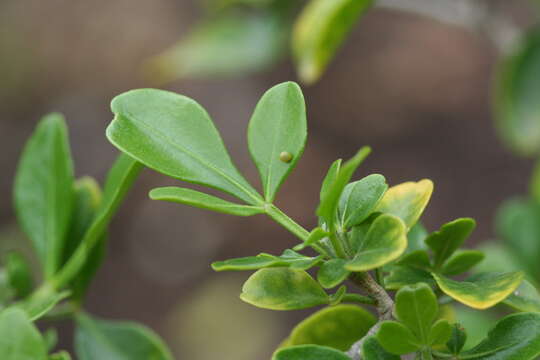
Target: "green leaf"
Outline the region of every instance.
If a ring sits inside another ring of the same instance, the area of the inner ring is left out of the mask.
[[[320,268],[317,274],[317,280],[324,288],[329,289],[334,287],[338,285],[344,281],[349,276],[350,272],[345,268],[345,264],[348,262],[344,259],[331,259],[331,260],[324,262]]]
[[[288,346],[311,344],[326,346],[339,350],[344,351],[348,350],[354,343],[364,336],[375,323],[375,319],[373,315],[360,307],[353,305],[338,305],[325,308],[313,314],[301,322],[294,328],[289,337],[287,342]]]
[[[503,303],[519,311],[530,312],[540,312],[540,295],[537,289],[527,280],[523,280],[518,288],[511,294],[507,298],[503,300]]]
[[[372,336],[366,339],[363,344],[362,349],[363,360],[400,360],[400,357],[396,355],[388,353],[380,344],[375,337]]]
[[[242,290],[241,299],[246,302],[258,307],[275,310],[290,310],[307,308],[320,305],[326,304],[330,301],[328,296],[321,287],[309,274],[302,270],[297,270],[286,268],[270,268],[259,270],[250,277],[245,283]]]
[[[305,242],[297,245],[293,248],[293,250],[298,251],[302,250],[309,246],[316,245],[319,241],[330,235],[326,232],[326,231],[319,227],[317,227],[310,232],[309,236]]]
[[[477,345],[482,341],[484,337],[497,321],[498,315],[490,311],[477,310],[458,303],[454,307],[456,319],[467,331],[467,338],[464,346],[464,350],[468,350]]]
[[[90,227],[102,202],[102,195],[101,190],[97,182],[93,179],[89,177],[84,177],[76,181],[74,188],[74,199],[75,197],[73,212],[63,257],[63,265],[68,261],[81,243],[86,233]],[[69,286],[72,292],[72,298],[79,300],[83,298],[87,289],[91,282],[105,255],[106,241],[106,233],[100,237],[95,247],[91,250],[83,268]]]
[[[272,255],[266,254],[259,254],[261,255],[247,257],[230,259],[223,261],[218,261],[211,264],[213,270],[218,271],[235,271],[256,270],[268,267],[283,266],[284,262],[278,257]]]
[[[47,352],[46,345],[40,333],[27,316],[22,310],[15,308],[8,308],[0,313],[0,358],[3,360],[47,360]]]
[[[145,70],[152,81],[159,83],[166,82],[177,79],[192,78],[209,78],[233,76],[245,76],[250,73],[266,69],[280,59],[286,47],[287,36],[290,26],[286,18],[270,12],[239,12],[235,11],[213,17],[200,23],[177,43],[149,61]]]
[[[367,218],[372,212],[388,188],[385,178],[381,175],[377,174],[372,174],[358,181],[348,184],[341,195],[339,202],[339,207],[340,221],[343,228],[347,229],[359,224]]]
[[[403,256],[396,264],[424,270],[429,270],[431,267],[431,263],[429,258],[429,254],[424,250],[415,250]]]
[[[305,102],[300,88],[295,82],[286,82],[277,85],[268,90],[261,98],[256,107],[250,121],[248,129],[248,146],[252,157],[258,169],[263,186],[265,200],[269,203],[273,202],[279,187],[294,168],[303,153],[307,137],[307,128]],[[282,158],[282,154],[287,154],[290,159]]]
[[[163,187],[154,189],[150,193],[150,198],[153,200],[158,200],[179,203],[222,213],[240,216],[250,216],[264,213],[264,209],[261,207],[237,204],[200,192],[191,189],[175,187]]]
[[[427,231],[421,223],[417,222],[416,224],[412,226],[407,235],[408,239],[408,243],[407,252],[410,252],[418,250],[423,250],[427,248],[425,241],[428,235]]]
[[[451,354],[456,355],[460,353],[464,346],[467,338],[467,334],[464,328],[459,324],[457,323],[452,325],[452,332],[450,338],[446,344],[447,347]]]
[[[275,353],[271,360],[342,360],[350,360],[350,358],[344,353],[340,351],[327,347],[320,346],[316,345],[300,345],[282,349]]]
[[[457,275],[466,272],[479,263],[485,258],[484,252],[477,250],[464,250],[456,253],[451,257],[448,260],[441,269],[441,273],[445,275]]]
[[[92,222],[81,241],[81,246],[79,246],[62,269],[51,282],[52,285],[58,288],[71,281],[81,272],[92,258],[92,252],[102,239],[109,224],[122,201],[136,179],[142,167],[141,164],[125,154],[120,154],[116,161],[108,173],[104,188],[103,198],[99,208]]]
[[[467,281],[457,281],[447,278],[442,275],[433,273],[433,276],[441,290],[448,295],[458,301],[473,308],[480,309],[486,309],[498,303],[503,300],[516,290],[523,279],[523,272],[509,272],[507,273],[491,273],[483,274]]]
[[[321,201],[317,209],[317,215],[323,217],[331,230],[335,220],[335,218],[339,199],[345,187],[349,182],[353,174],[358,167],[364,160],[372,150],[368,147],[363,147],[358,151],[356,155],[341,166],[340,167],[341,162],[334,162],[325,179],[321,191]]]
[[[73,167],[69,147],[67,130],[63,118],[60,114],[50,114],[42,119],[31,137],[26,144],[20,159],[15,179],[14,190],[14,197],[15,207],[20,225],[31,240],[36,251],[43,264],[46,278],[50,278],[59,268],[66,234],[72,209],[72,201]]]
[[[429,235],[427,239],[425,240],[427,244],[435,254],[434,263],[435,268],[439,269],[443,264],[464,242],[470,235],[476,225],[475,220],[468,218],[460,218],[443,225],[440,230]]]
[[[494,360],[532,360],[540,356],[540,314],[536,313],[521,313],[507,316],[498,322],[494,328],[488,333],[488,337],[471,350],[461,354],[461,358],[471,359]]]
[[[33,280],[30,267],[23,256],[16,252],[11,252],[7,254],[5,262],[5,267],[10,287],[15,291],[15,296],[19,298],[27,297],[32,291],[33,287]]]
[[[258,204],[263,200],[238,171],[233,164],[218,132],[208,114],[198,103],[184,96],[170,92],[153,89],[139,89],[127,92],[114,98],[110,106],[116,116],[107,129],[107,138],[121,150],[150,168],[169,176],[185,181],[204,185],[224,191],[250,204]]]
[[[53,354],[49,356],[48,360],[70,360],[72,359],[69,353],[65,351],[60,351],[60,352]]]
[[[312,83],[318,80],[342,43],[360,17],[372,4],[373,0],[312,0],[305,7],[301,13],[294,27],[292,39],[292,48],[297,64],[297,70],[303,82]]]
[[[431,180],[425,179],[418,182],[407,182],[389,188],[378,205],[375,210],[380,212],[394,215],[402,219],[409,229],[416,224],[422,214],[430,199],[433,189],[433,184]]]
[[[381,326],[377,334],[377,340],[385,350],[393,354],[401,355],[413,352],[419,349],[420,345],[415,335],[405,326],[399,322],[391,321],[384,321]]]
[[[504,203],[498,211],[495,219],[497,235],[501,238],[514,254],[518,255],[519,261],[520,269],[525,269],[536,278],[540,278],[540,265],[538,261],[538,254],[540,254],[540,221],[540,205],[534,201],[521,199],[511,199]]]
[[[538,27],[531,29],[521,40],[520,46],[502,61],[498,68],[495,85],[494,109],[497,128],[499,135],[506,145],[518,155],[527,156],[537,155],[540,148],[540,126],[537,94],[540,92],[540,87],[535,80],[540,74],[540,33]]]
[[[77,316],[77,326],[75,336],[75,348],[78,360],[93,360],[97,359],[118,360],[145,360],[149,359],[158,360],[173,360],[173,357],[162,340],[151,330],[139,324],[128,322],[124,322],[108,321],[95,318],[87,314],[81,314]]]
[[[406,286],[400,289],[396,295],[395,308],[395,312],[397,317],[415,336],[418,340],[418,344],[423,345],[430,345],[429,337],[433,323],[438,315],[439,309],[436,296],[427,284],[419,283],[420,284]],[[380,343],[384,346],[384,343]]]
[[[452,327],[449,322],[445,319],[440,319],[434,323],[430,331],[428,343],[431,346],[435,345],[444,344],[449,340],[452,334]]]
[[[357,254],[352,260],[347,263],[346,269],[350,271],[367,271],[384,265],[398,258],[405,250],[407,246],[406,229],[405,224],[397,217],[385,214],[378,217],[372,224],[364,240],[361,244]]]
[[[15,305],[24,310],[32,321],[34,321],[42,317],[50,311],[63,300],[69,297],[71,293],[70,291],[65,291],[57,292],[48,287],[43,287],[32,294],[32,296]]]
[[[404,286],[408,285],[412,285],[421,282],[430,284],[435,283],[430,273],[424,270],[409,267],[405,266],[392,266],[391,270],[389,275],[385,277],[384,281],[386,289],[397,290]]]
[[[323,256],[312,257],[306,256],[298,253],[290,249],[286,249],[283,253],[279,258],[283,262],[292,269],[303,270],[307,270],[316,265],[322,260]]]

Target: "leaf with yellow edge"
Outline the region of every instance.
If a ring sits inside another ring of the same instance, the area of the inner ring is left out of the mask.
[[[445,277],[439,274],[432,274],[441,290],[448,295],[458,301],[473,308],[480,309],[485,309],[493,306],[500,302],[510,295],[520,284],[524,276],[522,272],[510,272],[506,273],[489,273],[481,274],[465,281],[456,281]]]
[[[407,182],[391,187],[385,194],[375,210],[380,212],[394,215],[402,219],[409,229],[418,221],[429,201],[433,190],[433,182],[428,179],[424,179],[418,182]]]
[[[403,254],[407,246],[406,227],[402,220],[394,215],[384,214],[376,218],[368,231],[366,237],[361,244],[357,255],[344,267],[350,271],[367,271],[384,265],[396,259]]]

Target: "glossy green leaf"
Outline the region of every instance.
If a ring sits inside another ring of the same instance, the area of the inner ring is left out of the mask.
[[[93,179],[89,177],[84,177],[76,181],[74,189],[74,205],[73,212],[63,257],[63,265],[67,262],[81,243],[86,233],[90,227],[102,202],[102,195],[101,190],[97,182]],[[106,233],[100,237],[95,247],[91,250],[83,268],[79,272],[76,277],[69,286],[72,292],[73,299],[82,299],[96,272],[101,264],[105,254],[106,240]]]
[[[320,285],[305,271],[286,268],[271,268],[259,270],[250,277],[245,283],[242,290],[241,299],[246,302],[258,307],[275,310],[290,310],[306,308],[326,304],[329,302],[329,298]]]
[[[117,360],[145,360],[149,359],[158,360],[173,360],[173,357],[162,340],[151,330],[139,324],[128,322],[123,322],[109,321],[98,319],[86,314],[81,314],[77,316],[77,325],[75,337],[75,348],[78,360],[94,360],[98,359]]]
[[[100,243],[113,216],[136,179],[142,168],[141,164],[132,158],[124,154],[120,154],[108,174],[104,188],[103,198],[94,218],[84,235],[81,244],[73,254],[56,277],[51,281],[54,286],[59,287],[71,281],[84,269],[89,260],[94,259],[91,255],[95,248]]]
[[[407,246],[406,229],[405,224],[397,217],[385,214],[376,218],[370,228],[355,257],[347,263],[346,269],[352,271],[367,271],[379,267],[396,259],[404,252]]]
[[[435,322],[431,328],[430,333],[428,339],[428,343],[430,346],[444,344],[449,340],[452,334],[452,327],[449,322],[445,319],[440,319],[436,322]]]
[[[372,150],[368,147],[364,147],[359,150],[355,156],[340,166],[340,162],[335,162],[330,169],[323,183],[323,187],[321,191],[321,201],[317,209],[317,215],[325,219],[330,229],[331,228],[335,220],[339,199],[345,187],[349,182],[353,174],[358,167],[364,160]]]
[[[516,199],[511,199],[504,203],[498,211],[496,217],[496,229],[497,235],[501,238],[514,254],[518,255],[519,261],[520,269],[526,269],[533,277],[540,278],[540,264],[538,261],[538,254],[540,254],[540,223],[540,205],[532,200]]]
[[[519,311],[530,312],[540,312],[540,295],[537,289],[527,280],[523,280],[518,288],[511,294],[507,298],[503,300],[503,303]]]
[[[344,351],[348,350],[356,341],[363,337],[376,321],[373,315],[360,307],[353,305],[339,305],[325,308],[313,314],[298,324],[291,333],[288,339],[287,346],[311,344],[326,346],[339,350]]]
[[[31,240],[36,251],[43,264],[46,278],[50,278],[59,268],[66,234],[72,209],[72,199],[73,167],[69,147],[67,130],[63,117],[59,114],[50,114],[42,119],[31,137],[26,144],[20,159],[14,185],[14,197],[15,207],[20,225]]]
[[[385,288],[392,290],[397,290],[404,286],[408,285],[412,285],[421,282],[430,284],[435,283],[430,273],[424,270],[409,267],[405,266],[391,266],[390,274],[384,278]]]
[[[533,27],[521,40],[520,46],[504,59],[498,68],[495,86],[496,90],[494,100],[495,117],[499,135],[506,145],[517,154],[524,156],[530,156],[537,155],[540,148],[540,111],[538,107],[538,99],[536,95],[540,92],[540,87],[535,80],[540,74],[540,33],[538,28]]]
[[[325,262],[321,266],[317,274],[317,280],[324,288],[329,289],[334,287],[342,283],[349,276],[350,272],[345,268],[345,264],[348,262],[344,259],[332,259]]]
[[[29,295],[33,288],[33,280],[30,267],[23,256],[16,252],[11,252],[6,256],[5,263],[5,267],[9,284],[11,288],[15,291],[15,296],[19,298],[23,298]]]
[[[480,309],[486,309],[498,303],[503,300],[516,290],[523,279],[523,273],[519,272],[510,272],[508,273],[491,273],[483,274],[475,279],[471,279],[467,281],[456,281],[434,273],[433,276],[441,290],[448,295],[456,300],[473,308]]]
[[[107,129],[107,138],[122,151],[149,167],[164,174],[178,179],[219,189],[252,204],[259,204],[262,199],[238,171],[232,162],[219,134],[207,112],[197,103],[191,99],[175,93],[152,89],[140,89],[127,92],[114,98],[111,104],[111,109],[115,115],[114,119]]]
[[[3,360],[47,360],[47,352],[46,345],[38,330],[31,322],[23,310],[15,308],[8,308],[0,313],[0,358]]]
[[[300,88],[295,82],[286,82],[277,85],[268,90],[261,98],[256,107],[250,121],[248,129],[248,146],[252,157],[258,169],[263,186],[265,200],[270,203],[274,200],[277,191],[290,172],[294,169],[304,150],[307,137],[307,126],[305,102]],[[290,161],[285,161],[280,157],[284,152],[290,156]]]
[[[348,184],[341,195],[339,202],[339,210],[340,222],[343,228],[349,228],[359,224],[367,218],[372,212],[388,188],[384,176],[377,174],[372,174],[358,181]]]
[[[477,250],[462,250],[464,251],[459,251],[449,258],[448,260],[441,269],[441,273],[448,275],[457,275],[465,272],[469,270],[482,261],[485,257],[484,252]]]
[[[416,224],[422,214],[430,199],[433,189],[433,184],[431,180],[425,179],[418,182],[407,182],[389,188],[374,211],[378,211],[396,216],[402,219],[409,229]]]
[[[228,12],[204,21],[200,23],[177,43],[148,62],[146,69],[148,77],[155,83],[159,83],[186,78],[203,78],[233,76],[239,75],[244,76],[250,73],[266,69],[280,59],[286,47],[287,34],[290,26],[286,18],[270,12]]]
[[[222,213],[240,216],[250,216],[264,213],[264,209],[261,207],[246,205],[242,205],[234,203],[200,192],[191,189],[175,187],[164,187],[153,189],[150,193],[150,198],[154,200],[158,200],[179,203]]]
[[[410,252],[418,250],[423,250],[427,248],[425,241],[428,235],[427,231],[421,223],[417,222],[416,224],[412,226],[407,235],[408,239],[408,243],[407,252]]]
[[[428,285],[421,283],[419,284],[406,286],[400,289],[396,295],[395,304],[395,313],[400,322],[404,324],[415,336],[418,340],[417,344],[426,345],[430,344],[429,337],[433,323],[437,317],[439,312],[439,308],[436,296]],[[384,343],[380,343],[384,346]]]
[[[372,4],[372,0],[312,0],[305,7],[297,20],[293,30],[292,45],[293,53],[296,59],[299,77],[306,83],[313,83],[320,77],[349,32],[357,22],[359,18]]]
[[[340,351],[327,347],[315,345],[300,345],[282,349],[275,353],[271,360],[342,360],[350,360],[350,358],[344,353]]]
[[[474,220],[469,218],[460,218],[443,225],[440,230],[429,235],[426,241],[427,244],[435,254],[434,261],[435,268],[439,269],[443,264],[464,242],[475,228],[476,224]]]
[[[385,350],[393,354],[401,355],[413,352],[419,349],[421,345],[414,334],[405,326],[399,322],[391,321],[386,321],[382,323],[377,335],[377,339]]]
[[[457,323],[452,325],[452,330],[450,338],[446,344],[447,347],[451,354],[456,355],[460,353],[464,346],[467,338],[466,330],[459,324]]]
[[[471,350],[461,354],[461,358],[471,359],[494,360],[533,360],[540,356],[540,314],[536,313],[521,313],[507,316],[498,322],[494,328],[489,332],[487,338]]]
[[[290,249],[286,249],[283,254],[279,256],[279,259],[292,269],[303,270],[307,270],[316,265],[322,261],[323,256],[312,257],[306,256],[296,252],[296,251]]]
[[[362,355],[364,360],[400,360],[400,356],[388,353],[380,344],[375,337],[372,336],[366,339],[363,344],[362,349]]]
[[[293,248],[293,250],[298,251],[305,249],[306,247],[314,245],[329,235],[326,231],[319,227],[317,227],[310,232],[309,236],[305,242],[297,245]]]

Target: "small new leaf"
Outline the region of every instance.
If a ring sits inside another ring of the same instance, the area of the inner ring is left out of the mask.
[[[425,240],[427,245],[432,249],[435,255],[434,268],[439,269],[443,264],[464,242],[475,228],[476,224],[474,220],[469,218],[461,218],[443,225],[440,230],[429,235],[427,239]]]

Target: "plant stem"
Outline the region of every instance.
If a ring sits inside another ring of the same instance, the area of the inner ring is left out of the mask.
[[[425,348],[425,349],[420,350],[418,359],[419,358],[421,360],[433,360],[433,358],[431,350],[429,348]]]
[[[364,337],[351,346],[351,347],[347,353],[353,360],[361,360],[361,356],[360,354],[363,344],[367,338],[376,334],[380,327],[383,321],[391,320],[394,306],[394,302],[382,286],[377,283],[368,272],[361,273],[353,273],[350,278],[352,282],[367,292],[370,297],[375,301],[378,315],[379,315],[379,320],[368,332]]]

